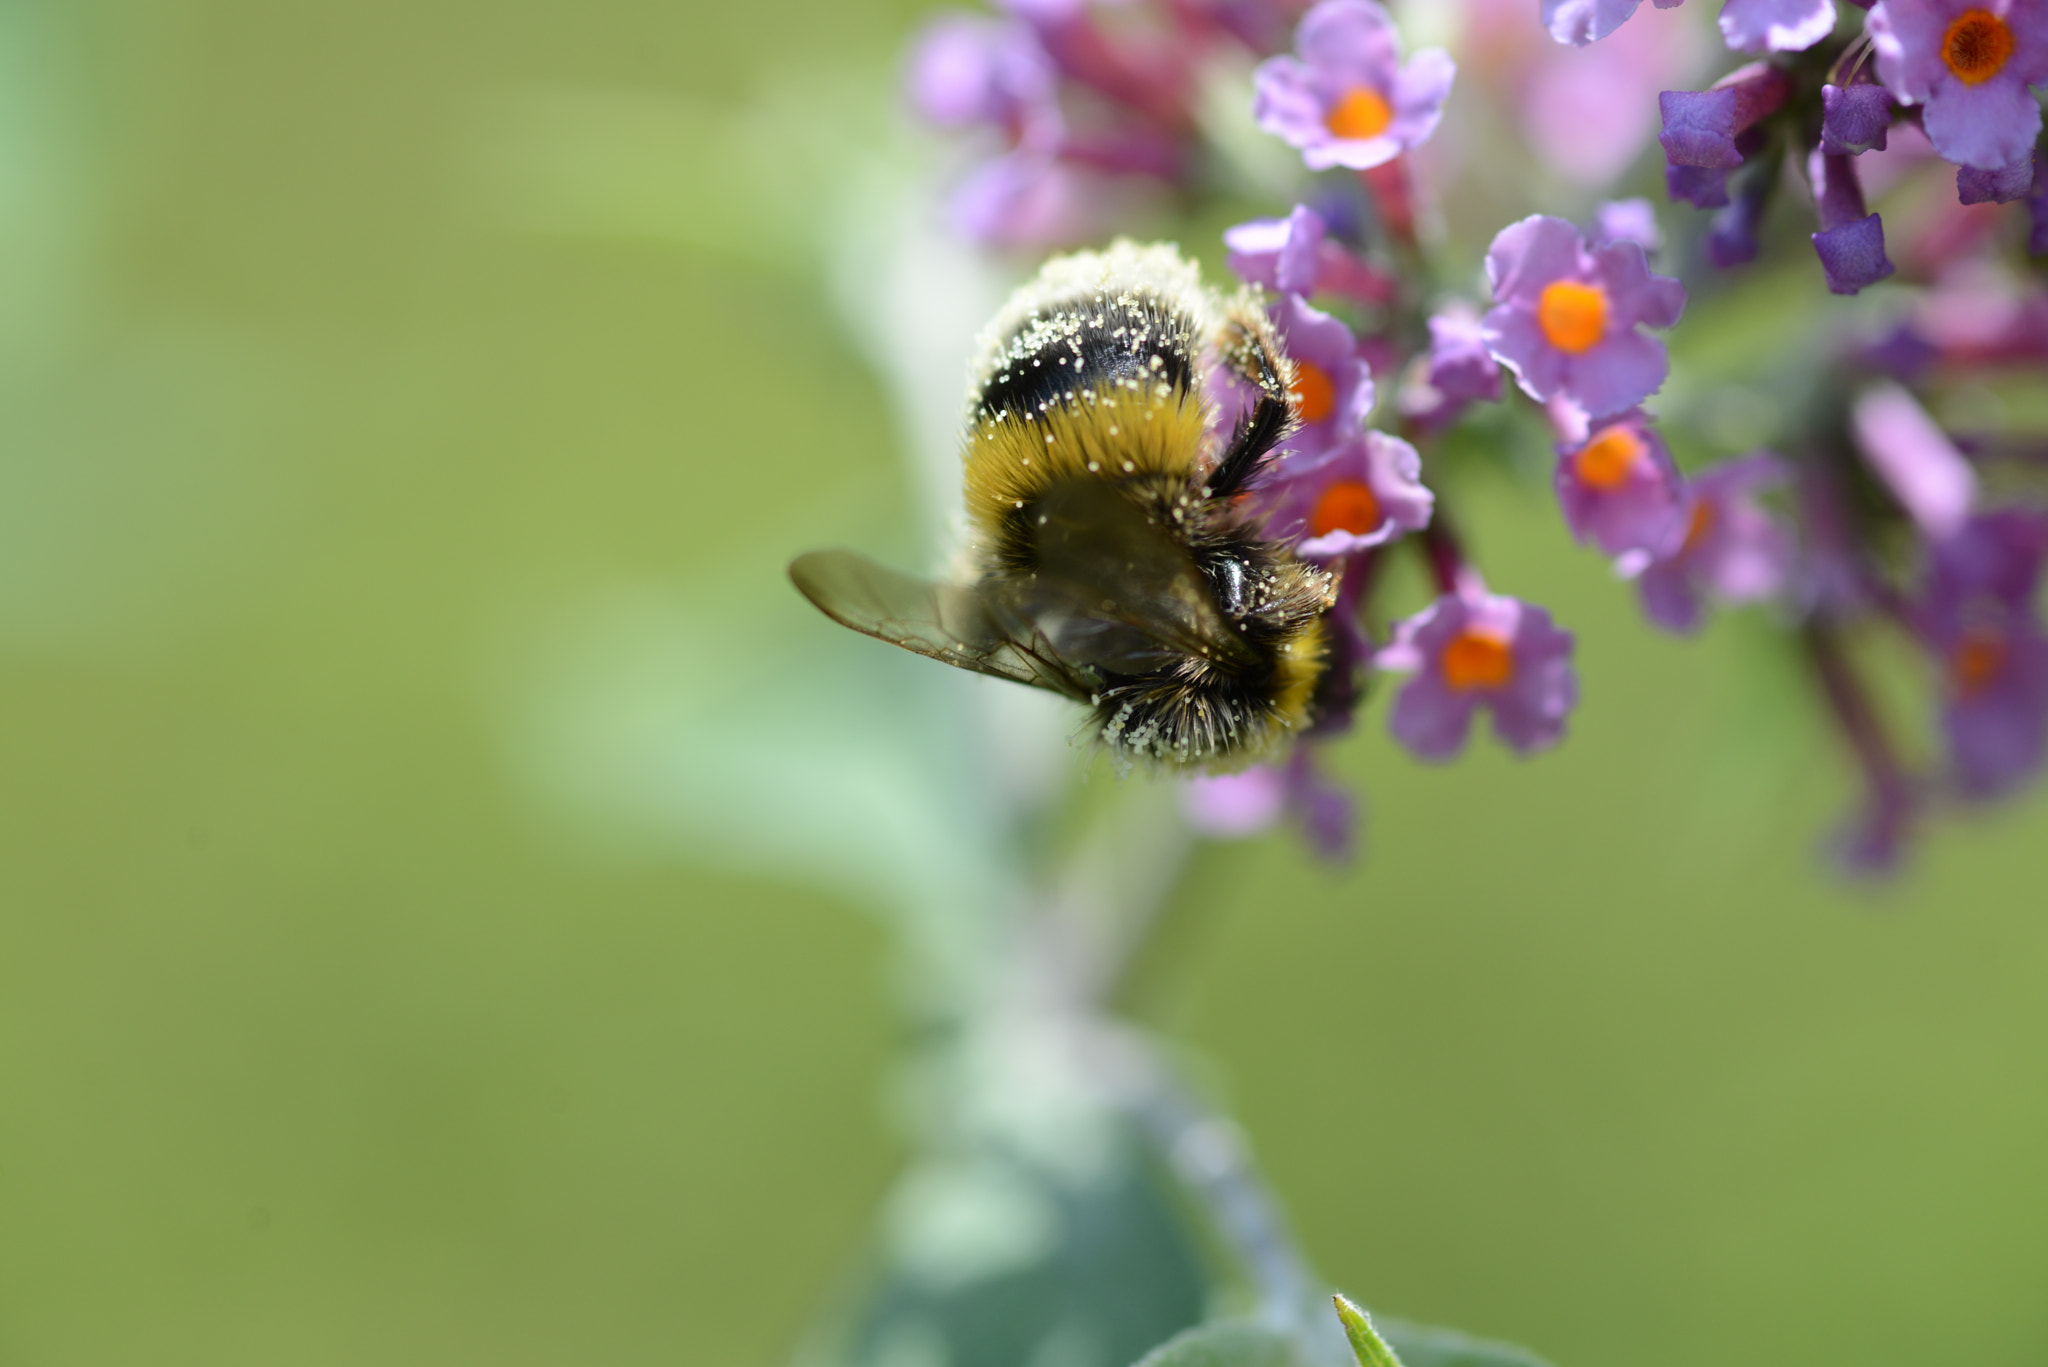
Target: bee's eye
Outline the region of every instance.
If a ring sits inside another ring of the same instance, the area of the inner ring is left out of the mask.
[[[1226,614],[1232,617],[1243,616],[1246,604],[1246,574],[1242,561],[1224,556],[1215,562],[1213,572],[1219,603]]]

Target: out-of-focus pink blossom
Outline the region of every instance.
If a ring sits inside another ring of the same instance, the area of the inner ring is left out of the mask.
[[[1653,255],[1661,249],[1663,238],[1652,203],[1646,198],[1637,197],[1616,201],[1603,201],[1596,209],[1592,241],[1594,246],[1621,241],[1633,242],[1642,248],[1646,255]]]
[[[1709,594],[1726,602],[1741,603],[1767,599],[1782,593],[1791,582],[1796,551],[1787,529],[1756,502],[1757,493],[1787,480],[1786,463],[1772,454],[1760,452],[1701,470],[1690,481],[1691,501],[1684,536],[1676,551],[1642,565],[1635,579],[1646,614],[1659,626],[1678,633],[1694,631],[1703,619],[1702,596]]]
[[[1931,541],[1940,541],[1954,535],[1968,519],[1977,496],[1976,472],[1908,391],[1895,384],[1881,383],[1865,391],[1854,403],[1851,415],[1856,440],[1867,465]]]

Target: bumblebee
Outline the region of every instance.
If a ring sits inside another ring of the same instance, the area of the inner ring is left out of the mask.
[[[1269,539],[1242,496],[1298,422],[1293,369],[1255,295],[1221,300],[1172,246],[1117,242],[1106,251],[1057,257],[1014,296],[983,333],[963,440],[969,582],[931,582],[900,574],[850,550],[803,554],[788,569],[797,589],[840,624],[954,666],[1050,690],[1088,706],[1091,729],[1118,761],[1229,770],[1267,756],[1307,723],[1326,662],[1326,618],[1336,595],[1332,576],[1297,559],[1286,542]],[[1226,434],[1204,377],[1214,372],[1252,396]]]

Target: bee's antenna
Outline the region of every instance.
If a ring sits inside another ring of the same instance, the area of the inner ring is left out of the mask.
[[[1240,419],[1228,445],[1204,484],[1207,495],[1213,498],[1227,498],[1243,490],[1262,466],[1267,456],[1288,434],[1292,420],[1288,406],[1282,399],[1266,393],[1261,395],[1250,412]]]

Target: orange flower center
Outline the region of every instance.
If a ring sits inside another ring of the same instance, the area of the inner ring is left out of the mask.
[[[1605,331],[1608,311],[1608,298],[1599,286],[1561,279],[1545,287],[1539,299],[1537,313],[1540,328],[1549,342],[1561,350],[1575,354],[1584,352],[1599,342]]]
[[[1596,489],[1613,490],[1625,483],[1636,463],[1646,454],[1646,442],[1636,433],[1624,425],[1614,425],[1601,430],[1575,456],[1575,470],[1582,481]]]
[[[1452,689],[1460,692],[1481,689],[1497,689],[1505,686],[1513,679],[1514,657],[1510,642],[1492,633],[1468,627],[1445,647],[1441,656],[1441,667],[1446,682]]]
[[[1349,140],[1363,140],[1377,137],[1386,131],[1393,119],[1393,109],[1384,97],[1368,87],[1352,87],[1331,109],[1325,119],[1326,127],[1337,138]]]
[[[1330,416],[1335,407],[1335,390],[1332,380],[1324,370],[1310,362],[1297,362],[1297,375],[1291,389],[1298,402],[1299,416],[1304,423],[1320,422]]]
[[[1948,69],[1967,85],[1978,85],[1998,74],[2014,52],[2015,42],[2011,31],[2004,20],[1981,8],[1966,11],[1949,26],[1942,42],[1941,55]]]
[[[1703,499],[1695,502],[1691,513],[1685,538],[1681,548],[1681,554],[1693,551],[1711,530],[1716,518],[1716,514],[1712,505]]]
[[[1949,665],[1952,685],[1959,696],[1966,699],[1976,696],[1993,682],[2004,666],[2009,650],[2005,636],[1995,628],[1973,627],[1967,630],[1951,655]]]
[[[1309,532],[1312,537],[1321,537],[1339,530],[1362,536],[1378,529],[1383,520],[1378,500],[1365,484],[1350,479],[1332,482],[1319,496],[1309,519]]]

